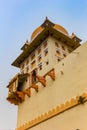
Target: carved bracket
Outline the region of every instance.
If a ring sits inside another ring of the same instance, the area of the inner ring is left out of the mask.
[[[34,84],[30,87],[33,88],[37,91],[35,92],[38,92],[38,85]]]
[[[31,93],[30,88],[27,89],[23,91],[28,97],[31,97]]]
[[[45,78],[41,76],[37,76],[38,81],[45,87],[46,87],[46,79]]]
[[[49,72],[48,75],[49,76],[54,80],[55,80],[55,71],[53,70]]]
[[[15,93],[20,100],[20,102],[24,101],[25,99],[25,94],[23,92],[17,91]]]
[[[9,102],[15,105],[18,105],[20,101],[20,100],[17,95],[14,94],[16,93],[10,93],[7,99]]]

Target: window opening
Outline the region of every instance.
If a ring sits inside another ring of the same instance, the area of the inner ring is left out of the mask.
[[[48,54],[48,49],[44,50],[44,56],[47,56]]]
[[[38,54],[42,53],[41,52],[41,48],[38,49]]]
[[[26,63],[27,66],[29,64],[29,60],[27,60]]]
[[[40,62],[42,58],[42,56],[40,54],[38,57],[38,62]]]
[[[23,84],[24,83],[19,82],[18,84],[17,91],[22,91],[22,88],[21,88]]]
[[[47,42],[46,40],[43,44],[44,48],[48,47],[47,46]]]
[[[29,71],[29,65],[26,69],[27,74]]]
[[[61,61],[61,58],[58,57],[57,60],[58,62]]]
[[[42,64],[41,62],[38,66],[39,70],[42,70]]]
[[[60,51],[58,49],[56,52],[56,56],[60,55]]]
[[[37,73],[36,75],[36,70],[33,70],[32,75],[32,83],[35,83],[36,81],[36,77]]]
[[[55,46],[58,47],[59,47],[59,45],[56,41],[55,43]]]
[[[31,61],[34,60],[35,56],[35,54],[31,55]]]
[[[24,63],[22,66],[22,69],[24,69]]]
[[[65,50],[65,48],[62,44],[62,49]]]
[[[72,52],[69,48],[68,51],[70,54]]]
[[[47,66],[49,64],[49,60],[48,60],[44,63],[46,63]]]
[[[64,57],[66,57],[66,54],[63,54]]]
[[[31,64],[31,68],[34,68],[36,64],[36,63],[35,59]]]

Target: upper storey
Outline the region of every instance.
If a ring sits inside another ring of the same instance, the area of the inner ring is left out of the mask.
[[[32,33],[30,42],[26,41],[26,42],[21,49],[23,50],[23,51],[12,64],[13,65],[17,67],[20,67],[21,63],[37,48],[48,36],[50,36],[64,43],[72,48],[72,50],[73,50],[79,46],[80,45],[80,41],[82,41],[74,34],[71,35],[73,36],[69,36],[69,35],[66,29],[63,27],[57,24],[55,24],[48,20],[47,16],[43,24],[37,28],[36,28],[34,32]]]
[[[63,33],[68,36],[68,34],[67,30],[63,27],[57,24],[55,24],[51,22],[46,18],[46,19],[42,25],[35,29],[31,36],[31,40],[33,40],[40,32],[41,34],[41,32],[45,27],[49,26],[61,32],[62,33]]]

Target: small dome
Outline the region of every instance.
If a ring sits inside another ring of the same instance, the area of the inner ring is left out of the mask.
[[[39,34],[43,29],[40,25],[39,27],[35,29],[31,36],[31,40]]]
[[[66,29],[60,25],[56,24],[54,24],[53,28],[67,35],[68,35],[68,33]],[[44,28],[41,26],[39,26],[39,27],[35,29],[31,36],[31,40],[37,36]]]
[[[60,25],[56,24],[55,23],[54,28],[59,31],[64,33],[64,34],[68,35],[68,33],[66,29]]]

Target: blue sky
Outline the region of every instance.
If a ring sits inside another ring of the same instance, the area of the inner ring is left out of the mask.
[[[7,91],[7,90],[6,86],[11,78],[20,70],[16,68],[11,66],[11,64],[17,56],[21,53],[20,49],[27,39],[30,41],[30,37],[35,28],[42,24],[45,19],[46,15],[52,22],[57,23],[65,27],[71,36],[72,31],[73,32],[79,37],[83,40],[82,43],[86,41],[87,39],[87,0],[0,0],[0,60],[1,58],[0,67],[0,116],[0,130],[14,130],[16,126],[17,114],[17,107],[13,105],[6,101]]]

